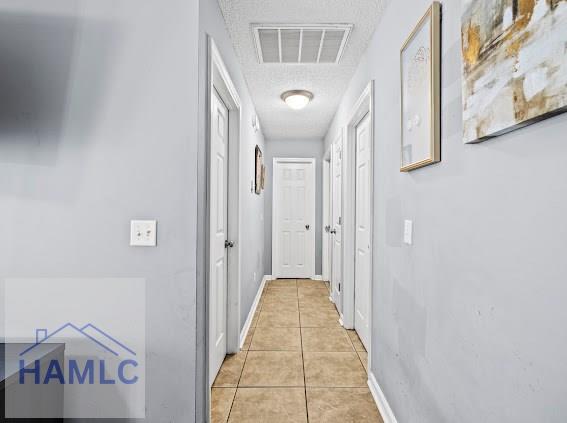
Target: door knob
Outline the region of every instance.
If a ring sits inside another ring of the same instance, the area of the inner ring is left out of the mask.
[[[226,240],[225,241],[225,248],[233,248],[234,246],[234,242]]]
[[[305,226],[306,230],[309,230],[310,229],[310,225],[308,224],[306,225]]]

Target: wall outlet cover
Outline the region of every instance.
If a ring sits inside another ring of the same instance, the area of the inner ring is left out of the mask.
[[[157,243],[157,220],[131,220],[131,233],[130,246],[156,247]]]
[[[412,245],[413,237],[413,221],[409,220],[405,220],[404,225],[404,243],[408,245]]]

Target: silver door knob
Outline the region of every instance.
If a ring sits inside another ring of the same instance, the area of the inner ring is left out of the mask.
[[[234,242],[226,240],[225,243],[225,248],[233,248],[234,246]]]
[[[308,224],[306,225],[305,226],[306,230],[309,230],[310,229],[310,225]]]

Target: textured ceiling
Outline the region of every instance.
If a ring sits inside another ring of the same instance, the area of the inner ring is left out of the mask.
[[[382,13],[386,0],[218,0],[237,55],[240,60],[265,136],[269,139],[282,139],[323,137],[326,133],[345,90],[367,46]],[[275,24],[286,23],[290,24],[315,23],[347,23],[354,24],[354,28],[339,64],[298,65],[294,64],[259,64],[254,46],[251,25],[256,23]],[[313,92],[315,97],[308,107],[300,111],[291,110],[280,99],[280,94],[289,89],[306,89]]]

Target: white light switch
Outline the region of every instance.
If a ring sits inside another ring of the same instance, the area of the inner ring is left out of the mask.
[[[130,246],[141,246],[152,247],[157,245],[157,221],[153,220],[131,220],[131,235]]]
[[[404,243],[408,245],[412,245],[413,231],[413,221],[409,220],[405,220],[404,225]]]

